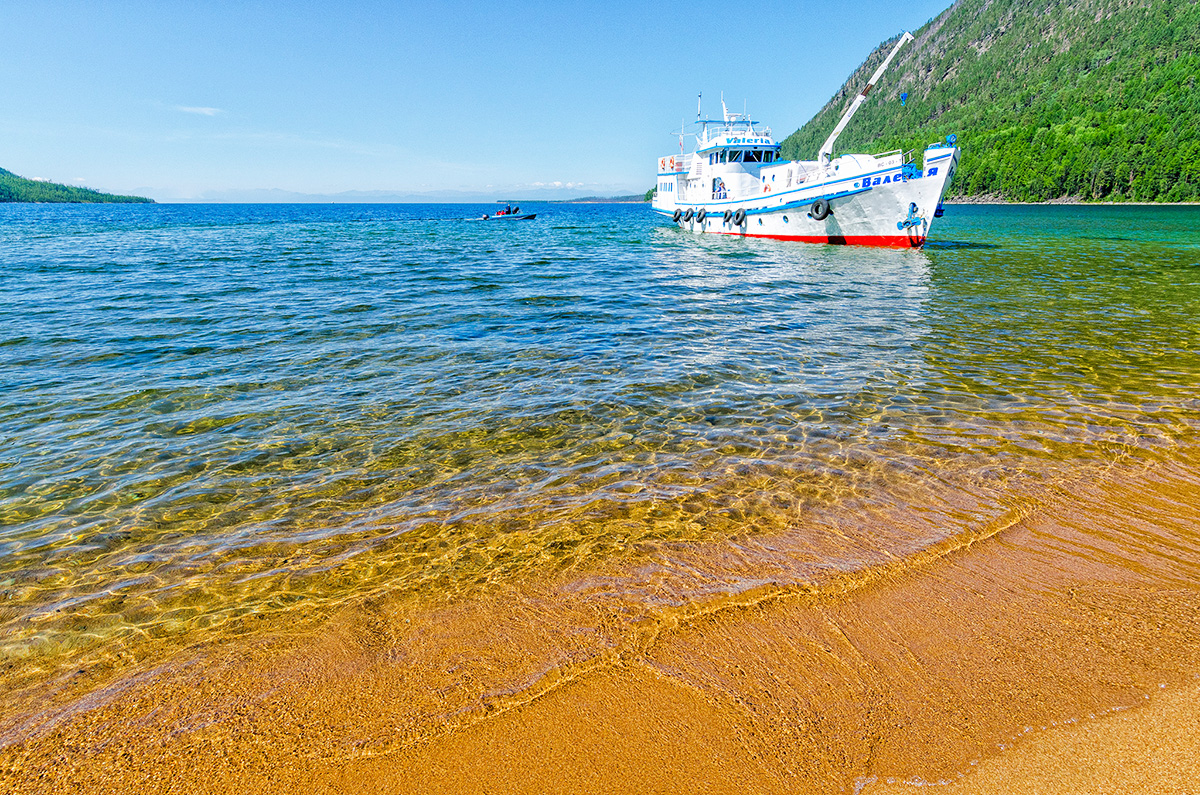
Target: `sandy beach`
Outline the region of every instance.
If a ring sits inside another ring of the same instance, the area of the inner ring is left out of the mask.
[[[950,544],[870,573],[831,579],[811,588],[770,589],[683,614],[660,608],[619,609],[595,584],[572,578],[439,606],[380,602],[346,611],[315,635],[206,649],[108,690],[32,731],[6,721],[5,787],[24,792],[206,791],[490,792],[902,792],[920,783],[946,784],[952,791],[997,792],[1026,781],[1030,791],[1190,791],[1197,769],[1188,745],[1200,719],[1196,698],[1200,656],[1194,620],[1200,599],[1195,521],[1200,512],[1200,468],[1189,461],[1164,463],[1042,495],[1005,522],[967,543]],[[729,544],[691,552],[718,566]],[[639,575],[633,570],[604,573],[629,583]]]
[[[1061,725],[1024,740],[973,767],[969,773],[938,790],[954,793],[1026,792],[1035,795],[1113,792],[1132,793],[1194,793],[1200,780],[1200,763],[1195,756],[1195,739],[1200,732],[1200,685],[1192,684],[1148,699],[1145,704],[1072,725]],[[861,790],[865,793],[911,793],[916,789],[911,782],[873,782]]]

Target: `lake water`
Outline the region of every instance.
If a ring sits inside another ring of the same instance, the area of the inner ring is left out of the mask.
[[[313,625],[350,603],[381,597],[438,605],[523,581],[574,579],[649,605],[685,606],[765,587],[792,587],[901,560],[1004,519],[1021,495],[1177,457],[1200,430],[1200,207],[950,207],[923,251],[872,250],[692,236],[662,223],[643,205],[540,205],[534,222],[487,223],[471,220],[490,208],[446,205],[219,206],[0,206],[0,687],[16,692],[98,669],[113,677],[198,643]],[[689,558],[691,548],[733,539],[740,550],[737,563]]]

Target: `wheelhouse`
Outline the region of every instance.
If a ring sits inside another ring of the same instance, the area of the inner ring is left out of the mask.
[[[768,148],[736,149],[723,149],[708,152],[708,165],[714,165],[732,163],[773,163],[780,159],[777,146]]]

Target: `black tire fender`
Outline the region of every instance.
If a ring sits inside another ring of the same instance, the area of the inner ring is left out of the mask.
[[[723,221],[725,224],[729,224],[733,216],[733,212],[727,209],[723,215]]]
[[[674,212],[672,216],[672,220],[677,223],[679,222],[683,214],[681,210],[677,208]]]
[[[696,220],[701,223],[703,223],[707,216],[707,211],[705,208],[701,208],[696,215]]]
[[[694,211],[692,208],[688,208],[683,216],[683,221],[689,222],[693,219],[694,215]]]
[[[745,222],[746,216],[746,212],[743,208],[739,208],[733,215],[733,223],[737,226],[741,226]]]
[[[811,217],[815,220],[820,221],[828,217],[831,213],[831,208],[829,202],[825,199],[817,199],[812,205],[810,212]]]

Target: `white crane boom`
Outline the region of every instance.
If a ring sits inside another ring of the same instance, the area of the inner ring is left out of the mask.
[[[898,42],[884,61],[874,73],[865,88],[857,95],[840,120],[838,124],[822,146],[819,153],[818,160],[823,165],[829,162],[832,154],[834,143],[855,113],[903,45],[914,38],[910,32],[905,31]]]

